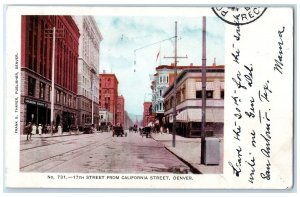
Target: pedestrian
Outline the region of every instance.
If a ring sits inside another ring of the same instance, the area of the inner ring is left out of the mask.
[[[37,127],[33,122],[32,129],[32,133],[33,135],[37,134]]]
[[[56,126],[53,124],[52,128],[53,132],[52,134],[56,132]]]
[[[40,124],[39,123],[38,130],[39,135],[43,134],[42,133],[43,126]]]
[[[32,128],[31,122],[27,122],[29,123],[25,126],[25,130],[27,135],[27,141],[30,140],[31,140],[32,133],[32,129],[31,126]]]
[[[46,132],[49,134],[51,131],[51,126],[48,124],[47,123]]]
[[[62,135],[62,127],[59,123],[58,130],[58,135]]]

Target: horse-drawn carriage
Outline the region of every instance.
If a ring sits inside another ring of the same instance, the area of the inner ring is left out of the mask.
[[[127,137],[127,133],[125,133],[123,127],[121,126],[114,126],[113,129],[113,138],[116,134],[117,137],[121,136],[122,138],[123,136]]]
[[[135,132],[135,134],[138,130],[137,125],[135,125],[130,127],[129,128],[129,132]]]
[[[150,135],[152,128],[149,126],[148,126],[144,127],[144,128],[140,130],[140,133],[142,136],[142,138],[145,134],[146,138],[150,137]]]

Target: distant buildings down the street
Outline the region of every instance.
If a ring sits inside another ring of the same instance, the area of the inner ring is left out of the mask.
[[[149,126],[153,126],[155,122],[154,116],[152,114],[152,102],[144,102],[143,107],[144,107],[143,116],[143,127]]]
[[[117,110],[116,119],[116,123],[118,123],[123,126],[124,126],[125,120],[125,113],[124,115],[125,109],[125,101],[123,96],[121,95],[119,96],[118,97]]]
[[[113,114],[113,119],[111,123],[114,125],[116,124],[117,113],[118,97],[118,81],[115,74],[107,73],[103,72],[105,73],[99,74],[100,81],[99,79],[100,86],[99,95],[99,104],[102,109],[105,109]]]

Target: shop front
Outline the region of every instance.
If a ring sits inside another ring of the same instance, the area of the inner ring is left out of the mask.
[[[24,102],[26,106],[26,118],[25,122],[27,123],[29,122],[33,123],[37,125],[40,124],[45,125],[50,124],[50,110],[47,103],[31,99],[25,99]]]

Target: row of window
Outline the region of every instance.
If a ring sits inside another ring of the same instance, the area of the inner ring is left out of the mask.
[[[87,124],[92,122],[92,116],[87,114],[82,114],[81,119],[81,124]],[[94,122],[98,122],[98,120],[96,119],[98,119],[94,114]]]
[[[28,76],[28,94],[29,96],[36,97],[36,92],[38,95],[38,97],[39,99],[51,102],[51,99],[52,87],[49,85],[44,84],[46,83],[40,82],[38,87],[36,87],[36,79],[32,77]],[[56,104],[61,104],[68,107],[72,107],[75,108],[76,106],[76,98],[75,96],[72,100],[72,96],[68,94],[57,89],[56,88],[55,96],[55,100]]]
[[[177,92],[176,97],[176,102],[179,103],[185,100],[185,90],[183,87],[182,91]],[[172,108],[173,106],[174,100],[172,96],[171,99],[167,100],[165,103],[165,109],[168,110]],[[206,90],[206,98],[211,99],[215,98],[214,97],[214,91],[210,90]],[[202,99],[202,92],[201,90],[197,90],[196,93],[196,99]],[[221,90],[221,99],[224,99],[224,90]]]
[[[95,36],[91,34],[93,33],[90,33],[92,29],[91,30],[86,22],[84,24],[83,30],[84,28],[83,39],[83,53],[85,60],[86,58],[88,62],[96,67],[98,66],[99,55],[99,45],[94,37]]]
[[[155,105],[155,112],[162,111],[164,110],[163,104],[164,103],[160,102],[159,103]]]
[[[92,108],[92,103],[83,101],[81,103],[81,109],[85,110],[86,111],[90,111]]]
[[[169,83],[169,77],[165,75],[161,75],[160,77],[159,75],[159,81],[160,85],[162,83]]]
[[[53,26],[47,22],[47,16],[24,16],[24,19],[27,18],[27,24],[26,28],[27,32],[26,43],[27,43],[26,50],[26,63],[28,68],[36,72],[49,79],[51,78],[51,71],[52,67],[50,66],[52,63],[52,40],[51,42],[52,33],[46,33],[45,30],[48,30]],[[56,24],[57,30],[57,34],[56,47],[56,68],[55,66],[56,72],[55,79],[58,84],[63,86],[74,91],[76,90],[76,85],[73,86],[72,79],[77,76],[77,71],[73,70],[76,67],[77,61],[78,42],[71,36],[66,36],[71,34],[69,29],[65,28],[60,17],[49,17]],[[60,35],[59,31],[63,31],[65,35]]]

